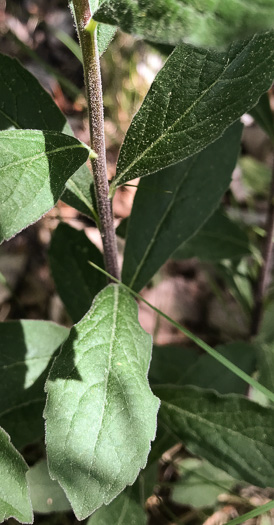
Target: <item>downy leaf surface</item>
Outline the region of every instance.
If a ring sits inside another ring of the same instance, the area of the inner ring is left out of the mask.
[[[224,193],[227,189],[231,181],[232,172],[237,160],[242,129],[241,124],[237,123],[226,131],[222,137],[195,156],[153,175],[149,179],[145,178],[140,181],[135,197],[132,211],[127,229],[127,236],[122,274],[122,281],[135,290],[140,290],[171,255],[180,246],[199,230],[217,207]]]
[[[160,401],[150,391],[147,375],[151,354],[151,337],[139,326],[137,305],[130,295],[120,285],[109,285],[97,295],[90,310],[82,320],[72,328],[69,338],[62,348],[52,367],[46,386],[48,394],[45,412],[46,424],[46,436],[49,470],[52,479],[56,479],[64,489],[78,519],[84,519],[104,504],[108,504],[128,485],[133,484],[139,472],[146,464],[151,442],[155,438],[156,424],[156,417]]]
[[[59,131],[72,136],[74,135],[63,114],[56,105],[49,94],[45,91],[35,77],[22,66],[18,60],[5,55],[0,54],[0,130],[14,129],[32,129],[54,131]],[[92,176],[86,165],[82,165],[77,171],[66,183],[66,188],[61,200],[74,207],[82,213],[94,218],[94,202],[92,196],[92,189],[93,183]]]
[[[0,523],[11,517],[12,517],[21,523],[33,523],[33,516],[28,486],[27,487],[26,472],[28,471],[28,467],[23,458],[15,448],[10,441],[9,435],[0,427]]]
[[[49,259],[51,271],[58,292],[64,304],[74,323],[78,322],[89,309],[94,296],[106,285],[106,279],[104,275],[93,268],[87,261],[91,261],[95,263],[100,267],[104,267],[103,257],[101,253],[98,249],[87,237],[83,231],[78,231],[64,223],[60,223],[53,234],[51,244],[49,251]]]
[[[273,0],[252,0],[248,3],[244,0],[223,0],[219,2],[212,2],[208,0],[199,1],[195,0],[148,0],[107,0],[101,4],[94,17],[98,21],[108,24],[120,26],[123,31],[137,35],[154,42],[176,45],[183,41],[197,45],[207,45],[220,47],[235,39],[242,39],[254,33],[274,27]]]
[[[274,415],[274,409],[263,407],[241,396],[230,394],[224,396],[218,395],[213,392],[191,387],[164,387],[159,386],[153,390],[161,398],[161,407],[159,413],[159,421],[182,441],[191,452],[204,458],[217,467],[222,469],[232,476],[260,487],[273,486],[274,482],[273,464],[274,460],[274,439],[273,435]]]
[[[53,355],[69,334],[69,329],[51,322],[28,320],[10,321],[0,323],[0,424],[9,434],[15,446],[20,449],[27,444],[34,442],[44,434],[44,422],[42,416],[46,397],[44,391],[44,385],[49,371],[48,367]]]
[[[263,92],[267,90],[271,84],[274,76],[274,32],[256,35],[251,39],[244,42],[235,42],[223,53],[194,47],[184,44],[178,45],[156,77],[140,109],[133,119],[125,138],[118,161],[116,175],[111,188],[111,194],[119,186],[137,177],[148,175],[193,155],[218,138],[235,121],[245,112],[254,106]]]
[[[0,242],[10,238],[32,223],[36,221],[45,213],[55,205],[62,194],[67,180],[87,159],[89,154],[89,148],[75,138],[56,132],[33,130],[18,130],[0,131]]]

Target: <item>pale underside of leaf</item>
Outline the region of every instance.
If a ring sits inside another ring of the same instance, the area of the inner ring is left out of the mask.
[[[59,356],[54,363],[46,387],[48,394],[45,412],[47,449],[50,475],[59,482],[64,489],[78,519],[84,519],[103,504],[108,504],[127,486],[134,482],[141,468],[145,466],[150,447],[150,442],[155,438],[156,419],[159,403],[150,390],[147,379],[147,374],[151,353],[151,337],[142,330],[138,322],[137,305],[127,292],[117,285],[110,285],[97,295],[91,309],[86,315],[73,329]]]

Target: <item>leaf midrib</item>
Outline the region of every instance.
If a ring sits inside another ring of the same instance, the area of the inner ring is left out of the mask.
[[[102,408],[102,412],[100,418],[100,422],[98,430],[93,449],[93,452],[95,452],[96,447],[100,436],[106,405],[108,390],[108,384],[112,361],[114,343],[115,339],[115,335],[117,323],[118,312],[119,294],[119,287],[115,285],[113,287],[114,304],[113,305],[113,320],[111,333],[109,345],[109,352],[108,367],[105,379],[104,396]],[[88,489],[88,485],[86,485],[86,489],[83,496],[81,513],[82,517],[85,513],[85,508]],[[96,455],[93,453],[93,458],[91,462],[90,467],[88,471],[88,477],[91,478],[91,472]]]

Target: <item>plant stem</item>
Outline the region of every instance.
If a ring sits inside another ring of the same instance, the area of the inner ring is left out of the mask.
[[[97,24],[92,20],[90,11],[89,0],[72,0],[78,33],[83,55],[83,62],[84,76],[87,98],[89,122],[90,131],[91,147],[97,154],[97,158],[92,160],[92,164],[96,198],[100,223],[100,230],[103,244],[105,265],[108,272],[114,277],[119,278],[119,273],[117,257],[117,247],[114,227],[111,201],[108,197],[109,186],[107,177],[103,106],[101,77],[99,56],[97,44]]]
[[[254,306],[252,318],[251,331],[251,336],[257,335],[259,329],[263,311],[263,306],[265,294],[270,280],[272,264],[273,241],[274,229],[274,163],[273,161],[272,177],[271,181],[267,214],[265,231],[266,229],[266,235],[262,253],[263,260],[254,294]]]

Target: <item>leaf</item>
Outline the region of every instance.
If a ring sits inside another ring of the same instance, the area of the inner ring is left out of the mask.
[[[191,2],[187,0],[156,0],[152,2],[141,0],[108,0],[103,2],[93,18],[101,22],[120,26],[123,31],[140,36],[148,40],[175,45],[183,40],[196,45],[214,45],[218,47],[226,44],[235,39],[240,39],[257,32],[272,28],[274,24],[273,4],[272,0],[253,0],[247,4],[244,0],[224,0],[212,3],[208,0]]]
[[[44,425],[42,414],[45,403],[44,385],[47,375],[47,368],[54,353],[68,335],[69,330],[52,322],[24,320],[25,321],[12,321],[0,323],[0,423],[11,436],[13,443],[19,448],[35,441],[44,434]]]
[[[116,27],[112,27],[108,25],[103,24],[99,24],[97,28],[97,42],[99,55],[101,56],[107,48],[109,44],[113,38],[117,29]],[[97,9],[102,3],[103,0],[89,0],[89,4],[92,16]]]
[[[60,133],[34,130],[11,130],[0,132],[0,234],[0,242],[10,238],[30,224],[36,221],[45,213],[56,204],[64,189],[65,183],[72,174],[87,160],[89,153],[88,147],[74,138]]]
[[[30,489],[30,493],[33,510],[36,512],[45,514],[53,512],[59,512],[71,510],[71,507],[62,489],[56,481],[51,480],[49,474],[46,460],[41,460],[31,467],[27,474],[27,478]]]
[[[53,234],[51,244],[49,251],[49,258],[51,270],[56,286],[58,292],[64,304],[74,323],[79,321],[88,310],[94,297],[106,284],[106,280],[104,275],[96,270],[87,263],[91,260],[101,267],[104,267],[103,256],[93,243],[88,239],[83,231],[78,231],[66,224],[60,223]]]
[[[238,259],[251,253],[249,240],[245,232],[239,228],[237,224],[230,219],[219,210],[217,210],[201,229],[190,239],[181,245],[172,256],[173,259],[187,259],[196,257],[203,261],[216,262],[223,259]]]
[[[144,509],[147,498],[151,496],[157,479],[158,461],[142,470],[133,486],[127,488],[107,506],[104,505],[93,514],[88,520],[87,525],[109,525],[110,523],[122,525],[147,525],[148,518]]]
[[[218,497],[220,494],[231,490],[236,483],[235,480],[223,471],[214,467],[210,463],[194,458],[188,458],[181,461],[178,466],[180,478],[174,485],[174,488],[172,494],[172,499],[177,503],[184,505],[190,505],[196,508],[214,506]]]
[[[22,457],[12,444],[8,435],[4,430],[0,428],[0,521],[1,523],[12,516],[21,523],[33,523],[33,516],[27,483],[26,480],[26,473],[28,469],[27,465]]]
[[[61,197],[61,200],[70,206],[78,210],[82,214],[86,215],[94,221],[97,222],[98,218],[97,216],[94,190],[93,179],[92,175],[87,166],[83,165],[71,178],[66,182],[65,189]]]
[[[222,469],[232,476],[260,487],[273,486],[274,482],[273,462],[274,458],[274,441],[273,437],[274,411],[270,408],[265,408],[243,397],[232,394],[224,396],[191,387],[160,387],[153,389],[161,399],[161,406],[158,419],[181,440],[191,452],[204,458],[217,467]]]
[[[187,374],[189,369],[191,370],[199,358],[199,354],[195,349],[191,349],[179,346],[165,345],[153,345],[152,359],[150,364],[149,377],[150,383],[151,385],[166,384],[175,384],[181,381],[182,377]]]
[[[97,28],[97,39],[98,51],[100,56],[104,53],[111,42],[112,41],[117,30],[117,29],[118,28],[109,26],[110,25],[99,24]]]
[[[87,525],[109,525],[110,523],[122,525],[147,525],[147,516],[144,510],[140,504],[135,498],[133,492],[133,487],[128,487],[115,499],[108,506],[104,506],[97,510],[88,520]]]
[[[248,196],[258,196],[266,198],[268,197],[271,180],[271,169],[266,164],[259,161],[248,155],[243,155],[239,160],[239,164],[241,171],[241,180],[245,190]]]
[[[0,89],[1,93],[0,104],[0,130],[13,128],[20,129],[33,129],[55,131],[59,131],[69,135],[73,136],[73,133],[65,118],[48,93],[44,90],[35,77],[24,68],[16,59],[0,54]],[[94,219],[94,206],[90,188],[93,183],[92,177],[90,172],[86,165],[82,165],[77,171],[73,177],[66,182],[66,190],[61,199],[78,210]],[[10,79],[9,83],[6,79]]]
[[[52,368],[46,386],[48,397],[45,411],[46,425],[46,436],[49,470],[52,479],[56,479],[64,489],[78,519],[84,519],[103,504],[108,504],[128,485],[133,484],[140,470],[146,463],[151,441],[155,436],[158,401],[152,394],[147,381],[147,374],[151,353],[151,337],[143,331],[138,322],[137,305],[130,295],[119,285],[110,285],[97,295],[89,312],[72,330]]]
[[[204,388],[213,389],[222,394],[226,394],[233,393],[242,394],[246,393],[247,387],[246,383],[211,356],[203,354],[196,360],[195,364],[186,371],[182,378],[180,383],[184,385],[192,385]],[[256,348],[253,344],[242,341],[230,343],[223,345],[217,345],[216,350],[243,371],[250,375],[254,373],[255,369],[256,353]]]
[[[119,156],[116,176],[112,184],[111,193],[119,186],[137,177],[142,177],[176,163],[196,153],[215,140],[234,122],[245,112],[251,109],[256,103],[260,95],[270,87],[274,74],[274,31],[263,34],[255,35],[251,40],[233,43],[225,53],[197,48],[181,43],[169,57],[154,81],[140,109],[133,119],[128,131]]]
[[[222,394],[233,393],[245,394],[247,386],[245,382],[230,371],[212,357],[206,354],[199,355],[198,352],[192,349],[168,346],[154,346],[153,351],[150,369],[150,381],[152,385],[165,384],[191,385],[203,388],[213,389]],[[248,374],[252,374],[255,370],[256,350],[256,345],[241,341],[215,347],[217,351],[242,370]]]
[[[255,119],[261,127],[268,135],[274,143],[274,122],[273,113],[271,109],[269,100],[268,93],[264,93],[261,97],[258,103],[250,112],[250,113]]]
[[[258,336],[256,337],[256,341],[260,343],[260,342],[267,343],[273,343],[274,339],[274,326],[273,322],[274,312],[274,302],[272,299],[272,301],[268,303],[263,313],[263,315]]]
[[[258,377],[258,381],[267,388],[274,393],[274,345],[272,340],[272,343],[258,343],[257,347],[258,367],[259,376]]]
[[[197,232],[219,204],[220,200],[230,183],[233,169],[237,159],[242,128],[241,124],[237,123],[226,131],[223,137],[195,156],[183,162],[170,167],[150,177],[148,184],[146,179],[140,180],[128,226],[122,274],[122,281],[135,290],[140,290],[179,246]],[[149,190],[145,189],[149,184]]]

